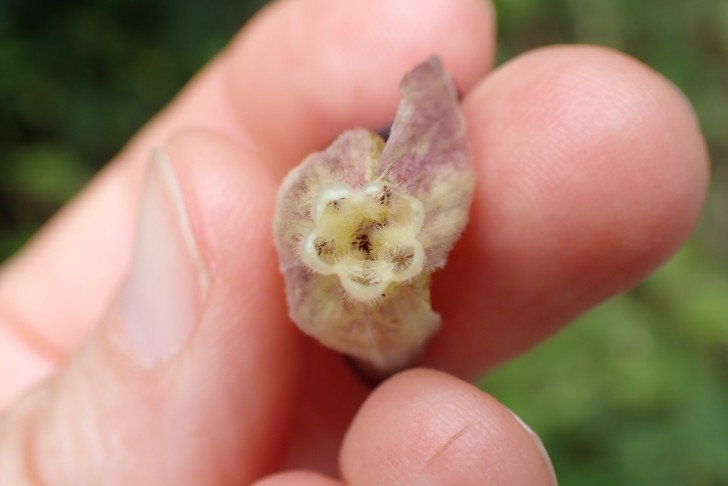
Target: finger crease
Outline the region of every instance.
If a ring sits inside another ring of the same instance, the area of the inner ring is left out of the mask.
[[[6,306],[0,306],[0,326],[4,326],[20,343],[43,358],[55,364],[61,363],[64,359],[66,354],[60,347],[43,338],[37,333],[32,330],[32,327],[15,314],[10,311]]]
[[[469,423],[456,433],[451,436],[444,444],[439,447],[426,463],[426,469],[431,467],[455,442],[463,436],[466,431],[471,427]]]
[[[40,476],[37,468],[36,455],[34,449],[34,439],[35,431],[29,431],[26,435],[26,439],[24,444],[23,457],[23,463],[26,475],[31,485],[41,486],[44,484]],[[30,427],[35,428],[31,423]]]

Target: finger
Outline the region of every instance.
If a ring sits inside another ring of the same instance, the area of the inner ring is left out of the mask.
[[[60,373],[29,395],[0,420],[0,484],[246,484],[273,471],[282,453],[282,441],[288,428],[297,387],[302,337],[286,322],[284,311],[269,298],[280,289],[274,253],[267,241],[272,204],[267,195],[277,182],[258,165],[251,154],[224,138],[202,132],[186,132],[168,142],[167,151],[171,163],[159,157],[150,166],[145,179],[137,237],[129,275],[96,332]]]
[[[555,485],[556,481],[549,459],[539,440],[507,409],[478,389],[449,375],[429,370],[413,370],[397,375],[375,390],[360,410],[345,438],[340,457],[341,470],[347,484],[404,484],[460,484],[465,485],[502,484]]]
[[[527,348],[597,303],[637,283],[677,249],[696,224],[705,194],[708,176],[706,149],[696,120],[687,102],[663,77],[627,56],[603,48],[571,46],[541,49],[512,60],[475,88],[463,102],[477,164],[478,180],[471,221],[446,270],[434,276],[433,305],[443,314],[443,329],[435,338],[424,363],[468,377]]]
[[[338,475],[338,463],[337,459],[344,436],[356,413],[371,391],[371,387],[364,383],[359,375],[354,372],[351,363],[338,353],[323,347],[310,339],[300,382],[301,392],[297,400],[297,405],[286,452],[281,467],[286,470],[301,469],[309,469],[333,476]]]
[[[435,51],[441,55],[461,90],[467,91],[484,73],[493,57],[492,14],[483,0],[425,0],[414,9],[410,0],[358,0],[342,3],[335,0],[287,1],[275,3],[258,17],[223,55],[210,64],[160,116],[141,132],[110,166],[19,254],[0,272],[0,323],[16,336],[16,346],[29,348],[52,364],[62,361],[93,324],[120,281],[130,258],[132,230],[144,160],[152,146],[158,145],[172,132],[184,126],[202,127],[222,133],[268,156],[270,169],[280,174],[312,148],[319,148],[339,131],[361,124],[377,128],[387,123],[397,107],[397,83],[404,72]]]
[[[293,471],[276,474],[263,479],[254,483],[254,486],[339,486],[343,486],[343,483],[317,473],[306,471]]]
[[[349,2],[317,0],[305,2],[281,2],[260,17],[243,33],[241,41],[233,47],[239,61],[232,65],[232,82],[245,89],[234,90],[232,94],[244,128],[274,160],[280,161],[278,169],[285,171],[311,151],[321,149],[344,129],[359,126],[381,128],[391,122],[400,98],[398,86],[404,73],[433,54],[441,56],[460,90],[466,93],[485,73],[494,57],[494,18],[488,0],[428,0],[415,6],[409,1],[374,0]],[[286,43],[287,50],[271,53],[269,46]]]

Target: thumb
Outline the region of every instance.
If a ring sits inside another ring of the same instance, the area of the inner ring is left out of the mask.
[[[275,298],[280,291],[269,229],[275,183],[249,153],[218,136],[197,132],[175,137],[150,163],[143,186],[134,254],[127,278],[95,332],[60,372],[24,398],[0,420],[0,484],[191,484],[246,483],[272,470],[277,462],[291,411],[300,338],[286,321],[280,298]]]

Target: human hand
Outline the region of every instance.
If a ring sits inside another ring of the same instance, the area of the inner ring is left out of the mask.
[[[427,0],[416,3],[405,0],[287,0],[269,7],[100,173],[0,274],[0,397],[6,411],[0,421],[0,484],[245,484],[281,469],[302,468],[334,473],[337,462],[343,482],[354,484],[550,484],[550,472],[537,442],[500,403],[463,381],[531,346],[586,309],[640,280],[679,246],[698,218],[707,180],[707,153],[688,105],[663,78],[628,57],[604,49],[574,46],[552,47],[525,54],[489,74],[494,48],[493,14],[481,0]],[[384,127],[395,113],[399,78],[433,52],[441,56],[461,91],[479,178],[470,224],[446,269],[434,275],[433,306],[443,314],[443,329],[433,340],[421,364],[448,372],[416,370],[397,375],[372,392],[360,382],[341,357],[309,341],[287,319],[270,226],[277,185],[287,170],[350,126]],[[264,484],[338,484],[317,474],[296,471],[264,479]],[[166,154],[149,164],[153,146]]]

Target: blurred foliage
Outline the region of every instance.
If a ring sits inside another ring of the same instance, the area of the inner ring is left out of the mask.
[[[551,454],[562,485],[728,485],[728,260],[726,244],[728,233],[728,0],[694,0],[688,3],[675,0],[495,0],[499,16],[500,62],[531,48],[551,43],[580,42],[608,45],[632,54],[667,76],[687,93],[700,117],[714,163],[713,186],[701,227],[677,257],[636,289],[601,306],[532,351],[484,377],[480,385],[513,409],[539,432]],[[8,256],[103,164],[117,152],[138,127],[169,100],[185,81],[211,57],[264,1],[209,0],[205,2],[118,0],[94,1],[0,0],[0,259]]]
[[[224,46],[241,24],[266,2],[262,0],[214,0],[203,2],[120,0],[55,2],[51,0],[0,0],[0,258],[4,258],[14,250],[104,163],[109,160],[147,119],[162,107],[205,62]]]

